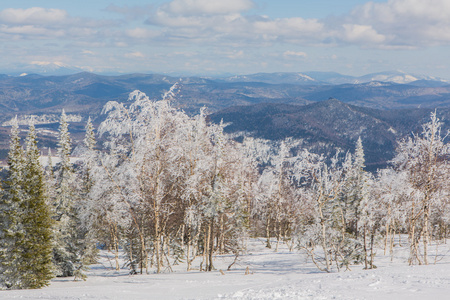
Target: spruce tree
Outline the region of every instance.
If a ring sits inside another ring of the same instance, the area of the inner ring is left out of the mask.
[[[85,212],[90,209],[87,206],[89,201],[90,193],[93,183],[92,169],[93,165],[93,160],[95,156],[95,149],[96,142],[95,138],[94,127],[89,116],[85,129],[86,131],[84,141],[84,146],[86,147],[86,151],[83,156],[83,166],[78,174],[81,179],[80,201],[77,205],[77,211]],[[80,247],[80,258],[78,263],[76,266],[74,273],[75,278],[84,280],[87,276],[82,272],[87,269],[86,265],[96,262],[98,251],[96,247],[96,242],[93,235],[93,229],[89,227],[89,230],[81,224],[81,218],[78,217],[78,239]]]
[[[52,239],[52,233],[51,229],[52,223],[45,190],[45,184],[43,170],[39,162],[39,152],[37,148],[36,137],[34,126],[30,126],[30,130],[26,142],[26,151],[20,146],[19,130],[16,122],[11,131],[10,149],[8,157],[9,170],[8,179],[5,183],[5,193],[1,202],[1,229],[0,262],[1,283],[2,287],[11,289],[32,288],[39,288],[47,285],[52,277],[52,263],[51,259]]]
[[[46,192],[45,179],[43,169],[39,161],[40,154],[37,145],[35,127],[31,124],[26,141],[26,154],[24,176],[24,188],[26,196],[26,202],[23,208],[25,213],[22,221],[26,235],[22,242],[24,247],[22,253],[24,263],[16,267],[21,268],[22,282],[22,286],[28,288],[39,288],[48,285],[49,281],[53,276],[52,251],[52,224],[51,213]]]
[[[58,155],[60,160],[57,166],[55,174],[56,178],[55,209],[55,214],[54,219],[56,220],[55,233],[56,239],[53,251],[53,258],[56,268],[56,275],[65,277],[74,275],[75,265],[79,260],[77,252],[78,251],[77,236],[77,216],[74,205],[74,201],[77,195],[74,186],[74,170],[70,160],[71,149],[72,149],[70,134],[68,128],[67,117],[63,109],[61,116],[59,130]]]
[[[94,130],[94,126],[93,125],[90,116],[85,127],[86,135],[85,133],[84,143],[88,150],[93,151],[96,145],[96,142]]]
[[[25,160],[23,148],[20,143],[19,130],[16,118],[11,130],[10,137],[10,146],[8,156],[8,165],[9,167],[7,180],[4,183],[4,193],[1,200],[0,211],[0,224],[1,228],[0,235],[0,283],[3,288],[21,288],[21,276],[20,271],[15,267],[22,263],[21,250],[20,242],[24,239],[25,233],[22,223],[23,214],[22,210],[24,198],[24,176]]]

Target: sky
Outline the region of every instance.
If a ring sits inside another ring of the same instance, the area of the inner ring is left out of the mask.
[[[133,73],[158,73],[178,75],[199,75],[248,74],[263,72],[284,72],[329,71],[356,76],[385,71],[397,70],[413,74],[420,74],[450,79],[450,0],[391,0],[387,1],[341,0],[177,0],[168,1],[138,0],[82,0],[72,1],[50,0],[18,0],[14,1],[0,1],[0,73],[11,74],[34,71],[38,72],[51,71],[62,67],[75,70],[106,74]]]

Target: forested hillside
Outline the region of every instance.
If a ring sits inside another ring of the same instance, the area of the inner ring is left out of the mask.
[[[425,123],[434,109],[421,109],[381,110],[362,107],[347,104],[335,99],[330,99],[325,101],[302,106],[283,104],[266,103],[249,106],[241,106],[231,107],[217,112],[210,115],[211,120],[216,123],[223,121],[226,125],[225,132],[232,133],[237,136],[250,136],[273,140],[282,140],[289,137],[304,140],[304,146],[316,153],[326,153],[330,155],[337,148],[351,152],[358,137],[362,138],[365,149],[367,168],[372,171],[386,167],[389,160],[394,157],[398,139],[409,137],[422,131],[422,124]],[[435,111],[442,121],[442,131],[447,132],[450,128],[450,108],[440,108]]]

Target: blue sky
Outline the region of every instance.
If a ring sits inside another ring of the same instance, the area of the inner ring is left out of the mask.
[[[409,73],[436,76],[450,79],[450,0],[391,0],[387,1],[337,0],[174,0],[170,1],[118,0],[82,0],[72,1],[50,0],[20,0],[16,1],[0,1],[0,73],[18,73],[65,67],[99,73],[131,73],[135,72],[179,74],[214,75],[227,73],[240,74],[267,72],[333,71],[351,75],[359,75],[389,70],[401,70]]]

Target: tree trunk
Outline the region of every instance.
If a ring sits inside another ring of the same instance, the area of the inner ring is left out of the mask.
[[[266,225],[266,239],[267,237],[266,244],[266,248],[267,248],[271,249],[270,236],[270,218],[268,217]]]
[[[424,222],[423,229],[423,237],[424,257],[424,264],[427,265],[428,265],[428,254],[429,234],[428,230],[429,224],[429,206],[427,203],[424,208],[424,219],[423,224]],[[427,202],[429,201],[427,200],[426,200]]]
[[[325,260],[326,266],[326,272],[330,272],[331,270],[331,265],[327,247],[326,244],[326,226],[323,214],[322,208],[322,204],[323,203],[319,202],[319,211],[320,221],[322,232],[322,240],[321,242],[324,253]]]
[[[209,227],[209,234],[210,238],[209,247],[208,270],[208,271],[212,271],[213,269],[213,261],[214,243],[214,221],[215,220],[211,219],[211,223]]]
[[[365,265],[364,269],[368,270],[368,266],[367,251],[366,234],[366,225],[364,225],[363,234],[363,242],[364,258],[364,265]]]
[[[156,262],[156,266],[157,268],[156,272],[159,273],[161,272],[161,238],[160,227],[159,212],[157,208],[155,211],[155,225],[154,223],[155,229],[155,246]]]

